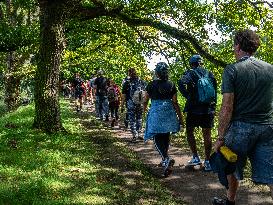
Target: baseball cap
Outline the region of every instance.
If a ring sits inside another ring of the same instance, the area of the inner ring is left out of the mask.
[[[201,63],[202,61],[202,57],[198,54],[191,56],[189,62],[191,63],[189,64],[196,63]]]

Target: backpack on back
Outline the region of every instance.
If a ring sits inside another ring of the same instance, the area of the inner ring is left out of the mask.
[[[214,101],[215,99],[216,94],[215,91],[213,84],[209,76],[209,72],[207,70],[204,76],[202,76],[195,70],[192,71],[198,76],[197,87],[197,98],[199,103],[204,104],[208,104]]]
[[[83,80],[80,78],[75,78],[74,81],[75,90],[79,92],[80,90],[81,92],[81,87]]]
[[[145,93],[146,93],[145,89],[145,85],[144,85],[143,81],[142,81],[139,79],[131,81],[130,82],[130,96],[134,104],[140,105],[144,103],[145,97]]]
[[[116,89],[112,86],[113,87],[109,87],[108,90],[108,100],[110,103],[118,101],[118,97]]]
[[[97,87],[97,91],[96,95],[103,96],[107,96],[107,79],[103,77],[98,77],[95,82],[96,82]]]

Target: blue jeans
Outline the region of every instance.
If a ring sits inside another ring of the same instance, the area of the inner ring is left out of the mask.
[[[127,108],[129,124],[131,132],[134,134],[137,132],[140,132],[142,127],[142,121],[143,107],[142,105],[138,105],[134,104],[132,100],[128,100],[127,104]]]
[[[266,184],[273,184],[273,125],[267,125],[248,123],[239,121],[235,121],[231,123],[231,124],[225,136],[225,144],[233,151],[238,155],[238,160],[236,166],[236,170],[235,175],[239,181],[243,179],[243,170],[246,164],[247,156],[251,162],[252,170],[252,179],[255,183]]]
[[[104,117],[108,117],[109,115],[109,104],[107,96],[96,96],[96,102],[95,106],[97,117],[100,117],[98,118],[103,119]]]

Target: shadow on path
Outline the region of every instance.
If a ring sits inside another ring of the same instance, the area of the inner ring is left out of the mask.
[[[130,149],[134,151],[143,162],[145,164],[150,167],[152,171],[161,181],[166,187],[173,192],[174,196],[182,197],[184,201],[191,205],[210,205],[211,201],[214,196],[223,197],[225,196],[225,188],[219,183],[216,174],[204,172],[200,169],[192,170],[185,169],[185,165],[190,158],[189,153],[178,147],[171,146],[169,152],[170,156],[175,159],[176,162],[174,168],[173,174],[167,178],[162,177],[162,168],[158,166],[158,165],[161,160],[153,145],[152,141],[144,144],[144,142],[138,139],[137,143],[130,143],[131,135],[129,131],[126,131],[121,125],[121,128],[112,128],[111,131],[115,137],[120,138]],[[247,182],[243,181],[239,189],[236,204],[241,205],[273,205],[269,192],[269,190],[263,188],[254,186],[251,187]],[[105,127],[110,125],[104,123]]]

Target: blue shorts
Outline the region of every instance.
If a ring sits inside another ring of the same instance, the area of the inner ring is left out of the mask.
[[[267,125],[248,123],[243,122],[239,121],[235,121],[231,123],[231,124],[225,136],[225,145],[227,146],[238,155],[238,159],[236,167],[236,171],[235,175],[238,180],[243,180],[243,170],[246,164],[247,156],[251,162],[252,172],[252,179],[255,183],[264,184],[273,184],[273,125]]]

